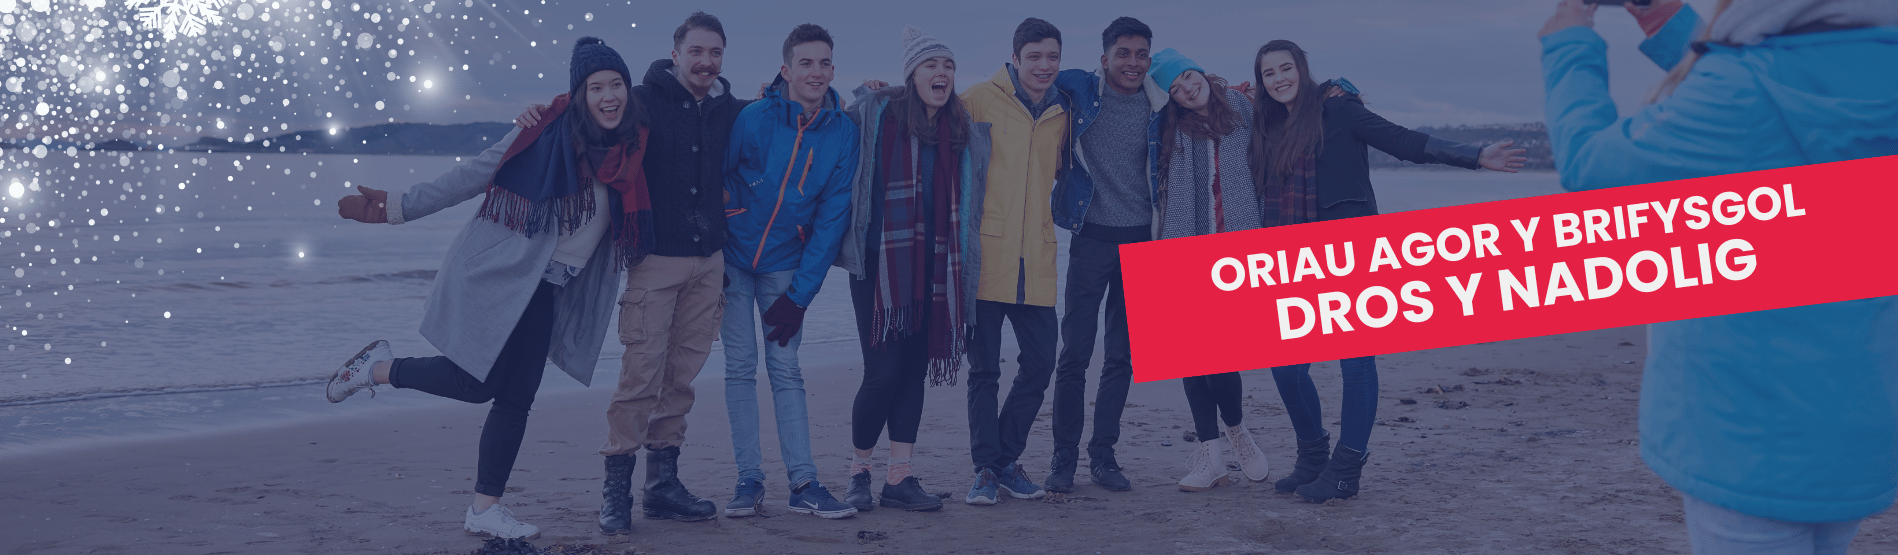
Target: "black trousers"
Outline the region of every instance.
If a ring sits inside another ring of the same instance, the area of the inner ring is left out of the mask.
[[[972,460],[978,473],[983,467],[999,471],[1016,462],[1023,451],[1034,419],[1042,404],[1052,375],[1057,341],[1057,320],[1054,308],[1023,304],[977,301],[975,336],[969,345],[970,371],[967,390]],[[1002,327],[1005,319],[1012,322],[1020,353],[1018,357],[1019,368],[1009,392],[998,413],[998,399],[1001,370],[1000,356]]]
[[[864,377],[854,401],[852,412],[852,435],[854,447],[863,450],[874,449],[886,426],[891,442],[914,443],[919,429],[925,395],[926,379],[929,362],[927,333],[918,333],[873,347],[874,280],[853,278],[849,282],[864,359]]]
[[[1208,441],[1221,436],[1220,424],[1222,420],[1226,426],[1238,426],[1242,421],[1243,416],[1242,409],[1243,389],[1240,372],[1233,372],[1183,378],[1182,382],[1199,441]]]
[[[393,387],[413,389],[439,396],[471,403],[492,403],[480,439],[475,493],[501,497],[523,441],[527,418],[541,383],[549,351],[555,312],[555,294],[560,287],[542,281],[514,328],[483,383],[444,356],[394,359],[388,375]]]
[[[1095,400],[1092,437],[1088,445],[1090,459],[1111,458],[1120,435],[1120,422],[1132,376],[1131,356],[1119,246],[1123,244],[1076,234],[1072,239],[1065,291],[1065,310],[1060,323],[1060,353],[1057,361],[1053,407],[1055,456],[1075,460],[1084,423],[1085,387],[1104,300],[1106,322],[1104,358]]]

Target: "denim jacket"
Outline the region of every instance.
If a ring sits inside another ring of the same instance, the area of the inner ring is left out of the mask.
[[[1106,86],[1103,70],[1091,71],[1070,69],[1061,71],[1055,82],[1056,88],[1073,100],[1073,123],[1070,127],[1069,141],[1072,152],[1055,183],[1051,202],[1055,225],[1078,232],[1082,225],[1088,208],[1093,200],[1094,186],[1087,167],[1080,138],[1100,114],[1101,88]],[[1162,109],[1169,100],[1167,89],[1156,84],[1150,75],[1143,77],[1145,93],[1151,103],[1147,135],[1148,179],[1151,199],[1158,199],[1161,170],[1159,161],[1160,133]]]

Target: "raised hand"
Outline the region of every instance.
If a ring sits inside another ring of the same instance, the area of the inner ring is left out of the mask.
[[[344,197],[337,202],[339,216],[343,218],[371,224],[387,223],[387,192],[373,189],[363,186],[357,186],[359,194]]]
[[[862,84],[866,87],[873,90],[885,88],[891,85],[888,82],[875,79],[866,79]]]
[[[536,104],[531,106],[513,121],[516,125],[524,129],[531,128],[540,122],[540,114],[550,106]]]
[[[1538,33],[1538,37],[1543,37],[1571,27],[1580,26],[1593,28],[1593,18],[1598,5],[1587,3],[1582,0],[1559,0],[1555,12]]]
[[[1507,148],[1513,145],[1513,141],[1503,141],[1498,143],[1491,144],[1483,148],[1479,156],[1479,165],[1486,169],[1497,171],[1515,173],[1524,166],[1528,158],[1521,156],[1527,149],[1511,149]]]

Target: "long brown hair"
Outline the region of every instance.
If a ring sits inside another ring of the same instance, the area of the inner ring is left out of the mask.
[[[1226,97],[1228,83],[1224,80],[1210,77],[1197,70],[1187,70],[1202,74],[1208,84],[1208,95],[1207,116],[1180,105],[1177,101],[1170,100],[1163,109],[1161,133],[1161,160],[1165,163],[1170,163],[1172,154],[1177,147],[1176,130],[1194,140],[1209,140],[1232,133],[1237,126],[1242,124],[1240,115],[1227,104]]]
[[[924,145],[936,145],[936,120],[931,120],[928,115],[928,106],[922,101],[913,73],[905,78],[905,87],[890,103],[887,110],[895,110],[896,116],[902,120],[914,136]],[[961,150],[969,144],[969,130],[966,124],[969,116],[958,95],[952,90],[948,96],[948,102],[939,109],[939,118],[945,114],[954,127],[951,131],[952,149]]]
[[[1323,134],[1322,117],[1323,93],[1311,75],[1306,53],[1293,42],[1281,39],[1268,42],[1259,49],[1254,59],[1254,81],[1259,87],[1255,108],[1253,154],[1256,175],[1262,192],[1266,184],[1282,184],[1289,180],[1297,169],[1297,163],[1303,156],[1314,156],[1322,148]],[[1287,51],[1293,59],[1299,78],[1298,90],[1291,107],[1272,99],[1267,90],[1263,77],[1262,56],[1275,51]]]
[[[1690,50],[1665,77],[1649,97],[1648,103],[1656,103],[1672,94],[1681,82],[1685,80],[1702,54],[1697,50]],[[1707,41],[1711,36],[1714,22],[1731,6],[1732,0],[1719,0],[1711,16],[1703,26],[1704,28],[1697,39],[1699,41]]]

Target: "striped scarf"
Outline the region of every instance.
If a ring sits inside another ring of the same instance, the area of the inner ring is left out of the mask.
[[[878,178],[884,184],[880,226],[872,226],[880,235],[871,243],[878,248],[871,345],[875,347],[919,333],[927,333],[930,383],[934,385],[954,384],[966,348],[960,264],[963,247],[958,238],[955,216],[959,211],[959,158],[953,147],[952,124],[949,110],[939,110],[933,168],[927,178],[922,174],[921,144],[894,109],[884,111],[877,148]]]

